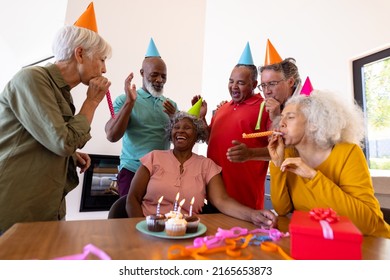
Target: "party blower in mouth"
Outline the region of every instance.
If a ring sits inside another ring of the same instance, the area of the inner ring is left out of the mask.
[[[249,133],[250,134],[243,133],[242,136],[244,138],[256,138],[260,137],[271,136],[272,134],[283,135],[283,133],[275,131],[263,131],[265,132]]]

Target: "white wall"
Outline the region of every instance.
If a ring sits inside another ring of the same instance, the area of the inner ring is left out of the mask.
[[[0,53],[2,54],[0,72],[0,93],[5,85],[20,68],[27,65],[48,57],[52,56],[51,46],[53,37],[59,28],[63,26],[66,10],[67,0],[33,0],[35,1],[24,0],[2,1],[0,12]]]
[[[389,15],[390,7],[390,1],[384,0],[374,0],[370,1],[360,0],[329,0],[325,1],[313,0],[242,0],[238,1],[230,0],[211,0],[207,2],[203,79],[203,91],[210,103],[217,105],[222,97],[229,98],[227,90],[227,81],[232,68],[239,58],[247,40],[250,43],[255,64],[260,65],[264,63],[266,44],[266,39],[270,39],[282,58],[295,57],[303,81],[309,75],[314,88],[335,90],[343,94],[347,98],[353,96],[351,68],[351,60],[371,50],[390,46],[390,19]]]

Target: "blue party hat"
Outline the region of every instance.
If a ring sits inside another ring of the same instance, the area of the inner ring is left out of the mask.
[[[239,60],[238,64],[249,65],[254,65],[252,56],[250,46],[248,41],[243,52]]]
[[[151,37],[150,41],[147,51],[145,55],[145,57],[161,57],[154,42],[152,38]]]

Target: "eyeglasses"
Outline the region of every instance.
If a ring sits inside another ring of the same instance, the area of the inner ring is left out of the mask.
[[[257,86],[260,91],[265,91],[266,89],[267,88],[271,90],[277,85],[281,82],[285,80],[286,79],[281,79],[283,80],[276,81],[272,81],[268,83],[263,83]]]

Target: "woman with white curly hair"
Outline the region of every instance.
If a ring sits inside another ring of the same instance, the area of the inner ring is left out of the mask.
[[[270,139],[268,147],[272,161],[270,165],[271,187],[271,198],[275,211],[280,215],[286,215],[296,210],[308,211],[314,208],[332,208],[341,216],[347,216],[358,227],[362,234],[390,238],[390,226],[384,221],[379,202],[375,197],[368,166],[363,152],[361,148],[364,137],[364,120],[362,111],[356,103],[344,102],[332,92],[314,90],[310,96],[295,96],[288,100],[279,120],[279,130],[283,135],[273,135]]]

